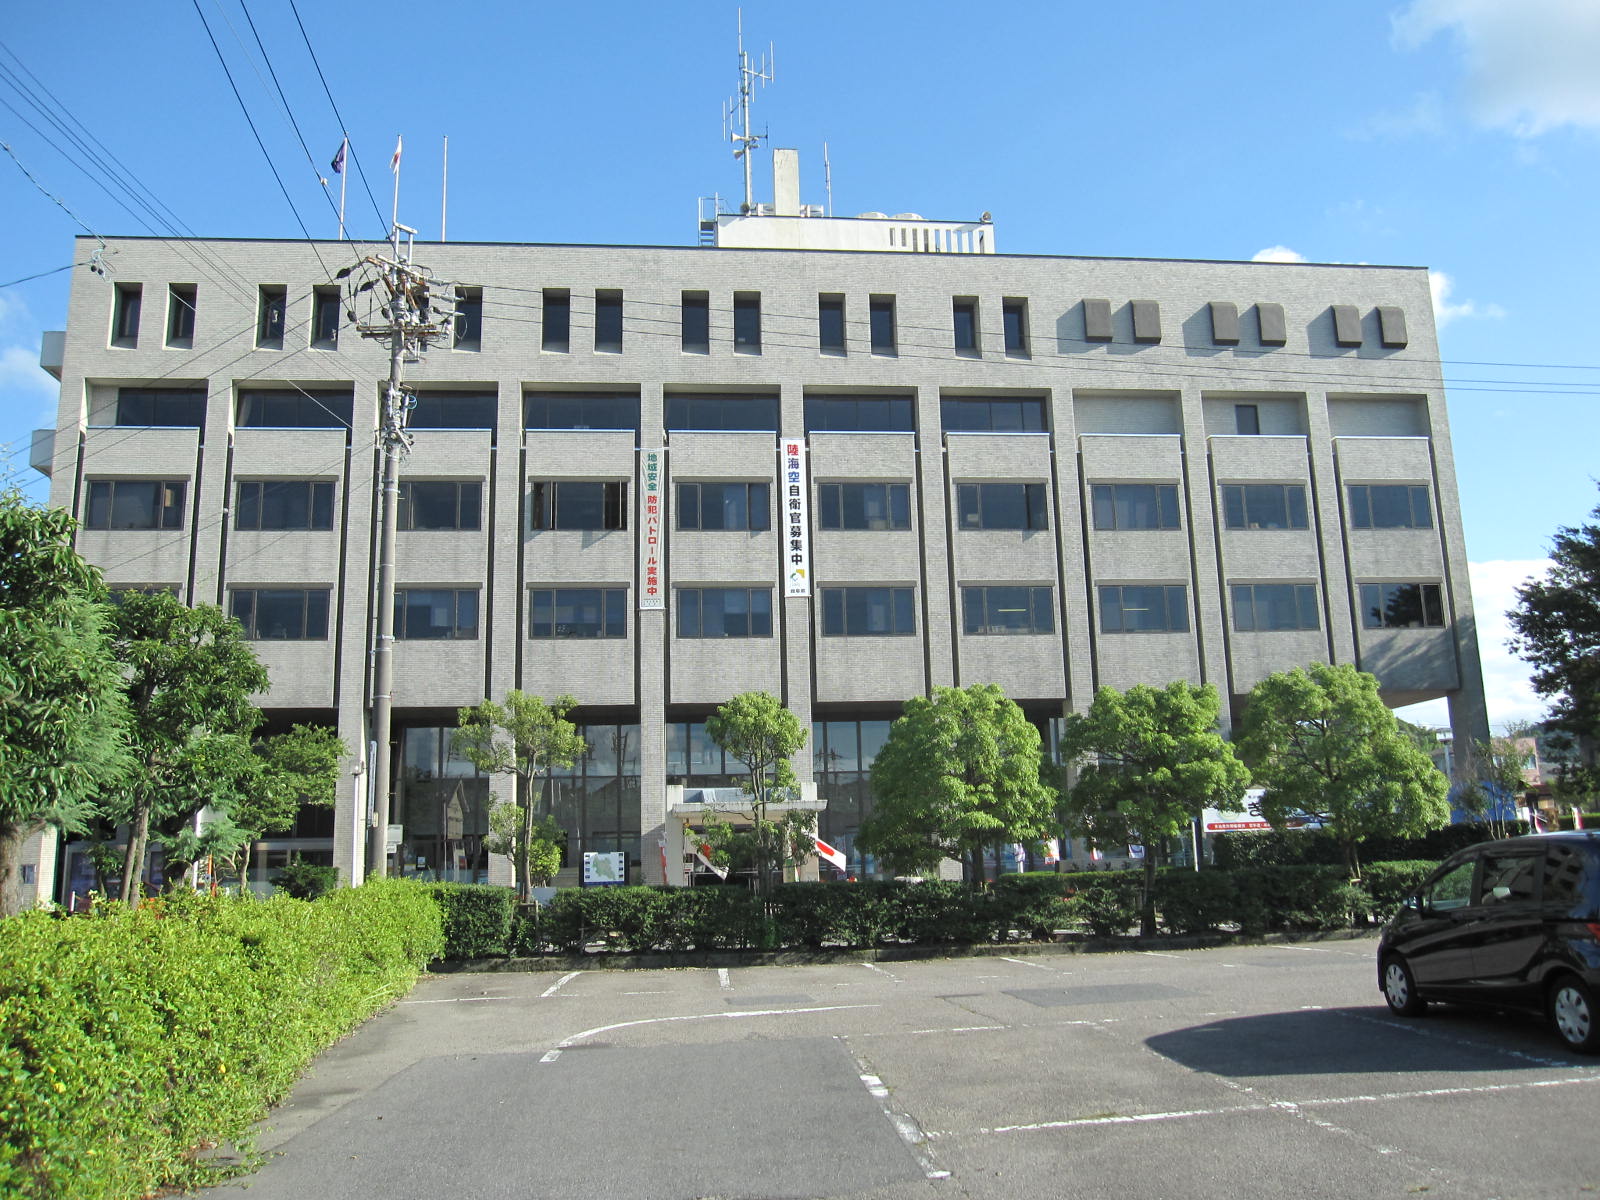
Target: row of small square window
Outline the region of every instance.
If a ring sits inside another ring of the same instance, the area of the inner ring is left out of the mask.
[[[570,352],[573,296],[569,288],[541,289],[541,350],[554,353]],[[624,293],[618,289],[597,289],[593,294],[594,352],[621,354],[624,340]],[[342,295],[336,286],[313,287],[307,344],[318,349],[337,349],[343,308]],[[683,353],[710,354],[711,344],[710,292],[684,291],[680,300],[680,342]],[[282,349],[287,334],[288,294],[284,284],[258,287],[257,348]],[[732,300],[733,350],[738,354],[762,353],[762,309],[760,292],[735,291]],[[848,354],[847,297],[841,293],[820,293],[817,313],[818,351],[830,355]],[[198,292],[194,284],[168,285],[166,346],[192,348]],[[871,354],[893,356],[900,352],[895,296],[871,295],[868,299],[868,343]],[[459,349],[479,349],[482,335],[482,288],[458,287],[453,298],[453,346]],[[979,297],[952,297],[951,348],[962,357],[983,356]],[[115,288],[111,342],[115,346],[135,347],[139,339],[143,285],[123,282]],[[1005,296],[1001,301],[1002,346],[1006,357],[1031,356],[1027,298]],[[1160,343],[1162,336],[1159,303],[1135,300],[1126,304],[1134,343]],[[1081,302],[1085,342],[1114,341],[1112,301],[1087,298]],[[1235,346],[1243,340],[1239,309],[1233,302],[1213,301],[1209,306],[1214,344]],[[1355,305],[1333,305],[1329,310],[1336,345],[1360,346],[1364,339],[1360,310]],[[1288,341],[1284,313],[1280,304],[1255,304],[1258,340],[1262,346],[1282,346]],[[1373,311],[1383,348],[1403,348],[1408,341],[1403,310],[1381,305]]]
[[[529,636],[536,639],[618,639],[626,637],[627,588],[531,588]],[[683,640],[772,637],[772,589],[764,587],[675,588],[676,633]],[[915,594],[912,587],[857,586],[819,588],[819,630],[824,637],[916,636]],[[325,640],[329,634],[329,589],[251,589],[232,589],[229,610],[252,640]],[[1047,635],[1056,632],[1052,589],[1044,585],[961,586],[963,633],[972,636]],[[1190,626],[1187,588],[1181,585],[1105,585],[1097,588],[1100,633],[1187,633]],[[470,640],[479,637],[479,589],[397,589],[394,614],[395,636],[402,640]],[[1310,584],[1246,584],[1229,586],[1233,627],[1237,632],[1318,631],[1322,627],[1316,587]],[[1358,585],[1364,629],[1443,627],[1444,617],[1440,584],[1365,583]]]
[[[333,482],[312,480],[238,481],[232,519],[235,530],[330,531],[334,526]],[[181,530],[186,481],[91,480],[84,525],[97,530]],[[530,523],[534,530],[613,531],[627,529],[627,483],[561,480],[532,483]],[[770,486],[765,482],[677,483],[676,528],[685,531],[764,531],[771,528]],[[817,527],[821,530],[909,530],[911,526],[910,484],[902,483],[817,483]],[[1048,530],[1050,497],[1045,483],[957,483],[956,524],[962,530]],[[401,481],[397,525],[401,531],[479,530],[482,522],[482,484],[478,481]],[[1096,531],[1179,530],[1181,525],[1177,484],[1091,484],[1092,524]],[[1221,486],[1224,527],[1231,530],[1305,529],[1309,526],[1304,485],[1251,484]],[[1347,487],[1350,525],[1356,529],[1431,529],[1434,525],[1427,486],[1356,484]]]

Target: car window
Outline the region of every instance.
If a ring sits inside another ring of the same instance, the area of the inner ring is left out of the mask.
[[[1425,908],[1435,911],[1447,911],[1467,906],[1471,900],[1471,888],[1476,862],[1470,859],[1451,869],[1434,881],[1424,892]]]
[[[1543,859],[1533,853],[1484,855],[1477,902],[1484,906],[1532,902],[1536,897],[1536,888]]]
[[[1570,846],[1553,844],[1548,849],[1544,864],[1543,895],[1545,902],[1553,907],[1582,917],[1594,911],[1593,897],[1596,891],[1597,857]]]

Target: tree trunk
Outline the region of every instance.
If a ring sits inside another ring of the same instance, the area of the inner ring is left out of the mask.
[[[1153,937],[1156,933],[1156,925],[1153,887],[1156,866],[1153,846],[1146,844],[1143,868],[1140,926],[1140,937]]]
[[[30,831],[17,823],[5,822],[0,824],[0,918],[12,916],[21,910],[20,897],[16,890],[17,861],[20,856],[21,844]]]
[[[239,882],[240,894],[244,895],[250,893],[249,880],[249,872],[254,840],[248,837],[242,847],[239,874]]]
[[[120,896],[122,903],[134,903],[143,898],[142,882],[144,858],[148,839],[151,812],[149,802],[141,800],[135,802],[134,812],[125,854]]]

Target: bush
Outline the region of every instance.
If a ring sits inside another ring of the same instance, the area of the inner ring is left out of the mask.
[[[438,909],[424,889],[399,880],[384,880],[308,902],[281,895],[268,900],[179,894],[132,909],[109,904],[88,917],[63,919],[35,911],[0,922],[0,1194],[36,1200],[142,1196],[159,1189],[214,1181],[219,1171],[196,1160],[203,1148],[231,1140],[246,1150],[250,1129],[316,1053],[406,989],[443,945]]]
[[[743,886],[712,886],[669,889],[672,894],[664,930],[667,947],[673,950],[702,950],[767,948],[769,929],[758,895]]]
[[[1380,920],[1387,920],[1400,906],[1405,897],[1416,891],[1428,874],[1438,866],[1437,862],[1425,860],[1372,863],[1363,868],[1361,884],[1370,901],[1371,915]]]
[[[1343,855],[1338,843],[1324,831],[1297,832],[1226,832],[1216,835],[1212,846],[1216,868],[1227,870],[1243,867],[1293,865],[1343,865]],[[1373,837],[1357,845],[1361,862],[1397,861],[1429,859],[1437,862],[1458,850],[1492,838],[1492,833],[1485,824],[1459,823],[1443,827],[1416,838]]]
[[[468,959],[505,955],[514,952],[512,928],[517,906],[515,892],[511,889],[497,886],[448,883],[426,884],[441,910],[445,943],[443,958]]]
[[[1091,934],[1100,937],[1125,935],[1140,923],[1141,871],[1108,871],[1104,872],[1078,872],[1062,875],[1070,891],[1067,908],[1074,920],[1087,925]]]
[[[890,937],[894,930],[894,916],[884,888],[896,885],[830,882],[826,883],[788,883],[775,888],[772,897],[777,937],[781,944],[819,948],[825,944],[848,947],[870,947]]]
[[[1239,923],[1240,891],[1233,873],[1214,870],[1196,871],[1174,870],[1157,875],[1156,900],[1161,928],[1167,932],[1180,935],[1195,935],[1217,932],[1225,926]]]
[[[315,899],[338,886],[338,871],[334,866],[314,864],[295,854],[284,867],[280,869],[274,883],[276,890],[290,897],[305,900]]]

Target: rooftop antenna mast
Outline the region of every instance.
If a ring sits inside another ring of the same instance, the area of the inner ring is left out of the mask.
[[[771,42],[767,53],[753,66],[743,44],[742,7],[738,12],[739,91],[737,101],[729,100],[724,111],[725,137],[737,146],[733,154],[744,163],[744,202],[742,212],[754,212],[754,200],[752,174],[752,152],[767,135],[752,133],[750,110],[753,93],[758,80],[763,86],[774,79],[775,56]]]

